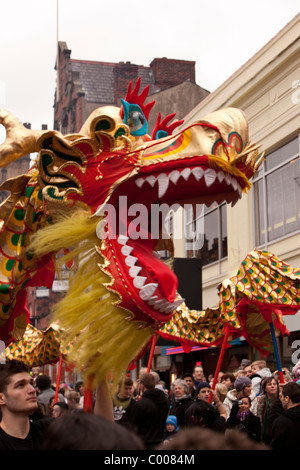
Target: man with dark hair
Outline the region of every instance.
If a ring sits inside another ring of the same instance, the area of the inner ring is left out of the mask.
[[[37,376],[36,381],[36,386],[38,390],[38,395],[37,399],[41,406],[46,410],[48,405],[51,398],[55,396],[55,392],[51,385],[51,380],[49,376],[44,374],[42,374]],[[64,402],[66,401],[64,397],[61,393],[58,394],[59,400],[59,401]]]
[[[294,382],[289,382],[283,386],[280,397],[284,410],[278,418],[274,422],[272,428],[272,438],[271,445],[274,450],[289,450],[291,451],[297,449],[299,445],[300,425],[300,386]]]
[[[196,392],[196,388],[194,383],[193,374],[188,372],[186,373],[184,373],[181,378],[183,380],[188,384],[189,388],[189,392],[193,399],[194,397],[195,399]]]
[[[141,376],[140,382],[142,391],[142,397],[133,408],[128,420],[128,424],[133,431],[142,439],[147,449],[154,449],[163,439],[166,420],[169,409],[169,401],[164,392],[157,388],[155,388],[155,379],[152,373],[146,373]]]
[[[11,360],[4,364],[0,364],[0,407],[2,415],[0,426],[0,450],[36,450],[40,449],[43,441],[44,435],[48,421],[43,419],[33,422],[30,421],[29,417],[38,407],[36,391],[33,385],[33,380],[30,375],[30,371],[26,364],[21,361],[15,360]]]

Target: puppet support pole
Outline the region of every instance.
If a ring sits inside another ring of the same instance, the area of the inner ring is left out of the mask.
[[[61,378],[62,360],[62,353],[59,358],[58,369],[56,384],[56,388],[55,392],[54,403],[57,403],[59,390],[60,378]]]
[[[154,334],[152,340],[151,346],[150,353],[148,361],[147,372],[148,373],[150,372],[152,361],[154,353],[155,346],[157,338],[157,336],[158,335]]]
[[[92,413],[93,407],[93,378],[92,376],[88,376],[84,388],[84,393],[83,406],[84,412],[88,413]]]
[[[229,334],[229,330],[228,326],[225,325],[224,328],[224,336],[218,361],[215,372],[213,382],[211,388],[213,391],[215,388],[215,386],[217,382],[218,374],[219,374],[223,359],[225,351],[227,346],[227,342]],[[209,397],[209,398],[208,402],[211,403],[212,399],[212,392]]]
[[[270,322],[270,327],[275,356],[279,378],[280,383],[285,384],[282,370],[281,362],[278,345],[276,336],[275,329],[273,322]]]

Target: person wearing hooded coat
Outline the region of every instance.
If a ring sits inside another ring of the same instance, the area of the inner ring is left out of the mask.
[[[273,421],[271,446],[274,451],[293,451],[299,448],[300,422],[300,387],[297,383],[289,382],[283,386],[282,390],[281,399],[284,410],[278,418]]]
[[[155,388],[155,379],[152,373],[144,373],[140,380],[142,395],[141,399],[137,401],[127,422],[128,427],[140,437],[144,443],[146,449],[153,449],[163,441],[166,421],[169,411],[169,401],[165,394],[162,390]]]
[[[233,405],[240,397],[245,396],[249,396],[252,403],[255,397],[255,394],[252,390],[252,383],[251,379],[245,376],[239,376],[234,383],[234,389],[228,391],[227,395],[223,403],[227,414],[227,418],[229,417]]]

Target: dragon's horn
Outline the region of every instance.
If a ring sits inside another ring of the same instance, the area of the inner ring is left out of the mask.
[[[39,138],[47,131],[41,130],[40,131],[28,129],[12,114],[6,110],[0,109],[0,124],[4,126],[6,131],[6,139],[0,146],[0,167],[4,167],[16,160],[26,155],[39,150],[38,143]]]

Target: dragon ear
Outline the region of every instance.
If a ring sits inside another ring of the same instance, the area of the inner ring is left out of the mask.
[[[158,139],[164,137],[171,135],[172,133],[175,128],[180,126],[184,121],[185,120],[178,120],[173,122],[172,124],[168,125],[169,122],[175,117],[176,113],[173,113],[168,115],[161,121],[160,122],[161,117],[161,113],[159,112],[155,126],[153,130],[152,136],[152,140]]]
[[[124,101],[130,104],[138,105],[141,109],[147,121],[148,120],[150,112],[155,103],[155,101],[150,102],[146,104],[144,104],[149,92],[150,85],[146,86],[139,95],[140,86],[141,82],[141,77],[139,77],[137,81],[134,89],[132,91],[132,82],[129,83],[126,96]],[[120,116],[123,120],[124,116],[124,109],[122,104],[120,111]]]

